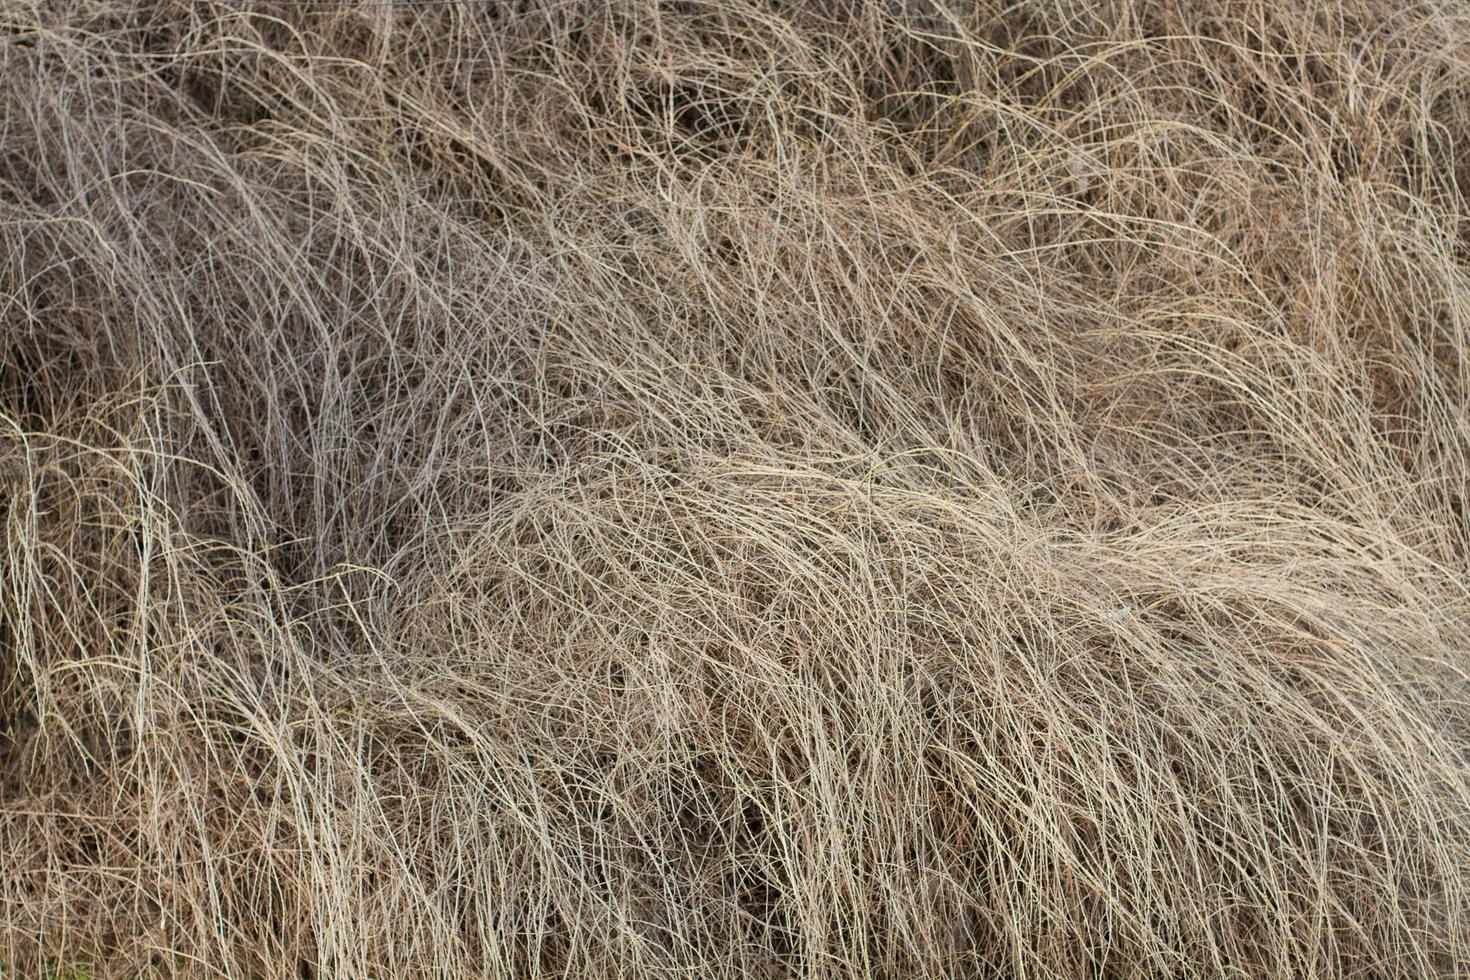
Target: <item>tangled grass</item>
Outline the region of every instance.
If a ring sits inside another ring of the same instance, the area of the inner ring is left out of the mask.
[[[91,977],[1429,977],[1470,976],[1470,12],[1454,4],[1353,0],[811,0],[533,0],[405,6],[163,0],[0,0],[0,690],[0,964],[6,977],[82,968]]]

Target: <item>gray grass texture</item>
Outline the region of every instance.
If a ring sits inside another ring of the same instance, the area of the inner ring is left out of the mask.
[[[0,0],[0,971],[7,977],[591,977],[1416,978],[1470,976],[1470,12],[1456,4],[1350,0],[810,0],[534,0],[446,4]]]

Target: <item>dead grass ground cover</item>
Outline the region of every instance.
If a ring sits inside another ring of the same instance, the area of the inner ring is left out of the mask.
[[[1470,16],[1458,4],[1339,0],[958,3],[954,0],[554,0],[420,5],[0,0],[0,961],[16,976],[79,963],[91,974],[259,977],[1450,977],[1470,973],[1470,211]]]

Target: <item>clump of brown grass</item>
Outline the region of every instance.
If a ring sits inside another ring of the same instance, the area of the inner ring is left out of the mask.
[[[257,977],[553,976],[1450,977],[1470,971],[1470,18],[1451,4],[1355,0],[957,3],[952,0],[558,0],[422,5],[4,0],[0,4],[0,519],[0,972]]]

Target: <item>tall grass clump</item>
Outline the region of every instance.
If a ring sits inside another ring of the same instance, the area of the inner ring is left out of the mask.
[[[1445,978],[1470,974],[1470,13],[1456,3],[1371,0],[565,0],[327,5],[271,0],[0,0],[0,975],[92,977]]]

